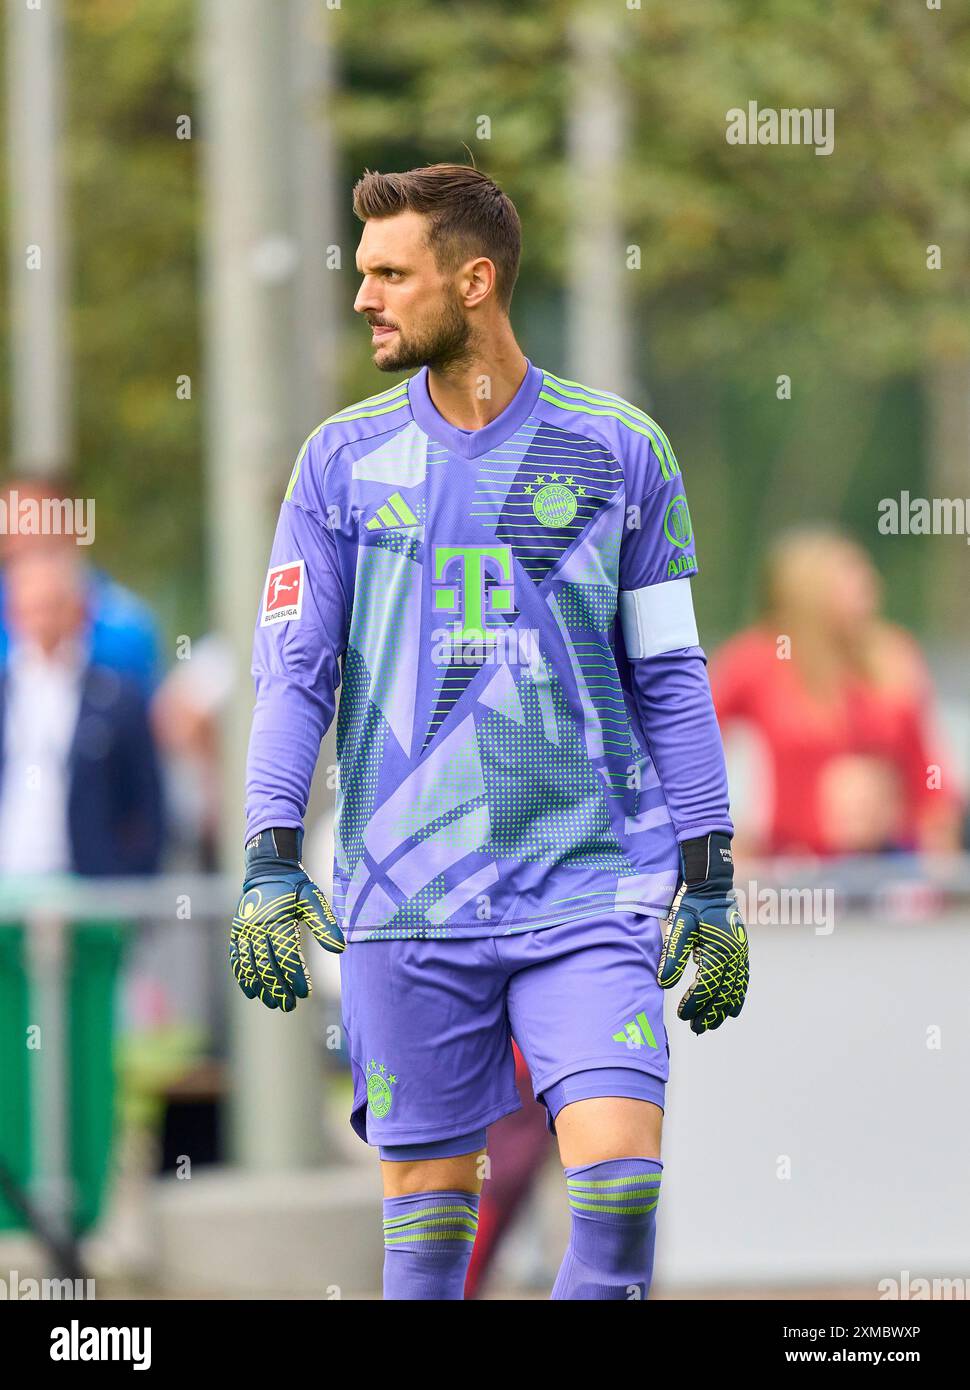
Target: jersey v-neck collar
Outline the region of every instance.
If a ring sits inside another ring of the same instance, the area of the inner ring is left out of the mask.
[[[474,430],[461,430],[443,418],[432,402],[428,388],[428,368],[424,367],[408,381],[408,396],[414,420],[427,435],[454,453],[471,458],[479,457],[508,439],[527,419],[537,401],[543,380],[543,372],[526,359],[527,367],[523,380],[515,395],[504,410],[484,427]]]

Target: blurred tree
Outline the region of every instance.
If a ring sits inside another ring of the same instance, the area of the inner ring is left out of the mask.
[[[629,216],[643,234],[643,292],[679,317],[681,295],[688,294],[692,310],[670,350],[694,366],[709,357],[734,358],[743,374],[745,353],[786,347],[793,322],[810,361],[821,355],[875,376],[921,366],[927,355],[969,351],[970,120],[970,16],[954,8],[937,12],[899,0],[860,0],[850,8],[805,0],[758,0],[758,4],[697,0],[686,7],[649,3],[630,15],[634,38],[626,50],[630,81],[638,85],[641,103],[631,156]],[[728,144],[725,113],[751,102],[762,108],[833,108],[835,148],[828,156],[804,147]],[[927,247],[947,239],[942,272],[927,269]]]
[[[817,513],[853,523],[894,578],[893,596],[906,618],[920,617],[906,540],[877,536],[877,500],[903,487],[951,496],[958,477],[966,494],[970,439],[935,424],[954,416],[939,400],[965,397],[970,380],[970,112],[970,17],[964,9],[867,0],[845,8],[807,0],[698,0],[686,7],[648,2],[632,15],[627,71],[641,98],[630,157],[629,214],[643,255],[637,290],[648,303],[647,322],[662,351],[649,355],[657,375],[709,379],[708,362],[721,383],[738,383],[763,416],[786,409],[789,429],[755,461],[730,472],[747,522],[730,529],[737,538]],[[728,144],[725,113],[755,101],[759,108],[832,108],[835,149],[824,155],[802,146]],[[969,577],[965,544],[943,537],[922,545],[924,598],[930,619],[942,632],[965,605]],[[903,383],[911,414],[901,431],[887,428],[887,383],[901,374],[930,381],[935,408],[921,449],[922,404]],[[773,402],[776,376],[791,376],[793,409]]]
[[[559,312],[552,304],[561,285],[561,267],[554,262],[553,247],[566,222],[560,198],[563,147],[563,106],[568,83],[566,20],[570,5],[558,0],[533,8],[507,0],[460,0],[456,5],[427,0],[388,5],[379,0],[355,0],[334,13],[343,82],[335,112],[341,147],[345,197],[344,269],[349,276],[345,300],[349,310],[356,287],[353,252],[361,231],[350,210],[349,189],[366,168],[400,170],[440,161],[471,162],[497,179],[516,204],[526,222],[521,273],[512,315],[529,352],[544,332],[533,333],[533,324]],[[357,326],[348,340],[349,394],[363,396],[377,390],[366,337]]]
[[[629,33],[621,61],[634,106],[622,200],[629,234],[629,291],[637,304],[636,363],[642,401],[662,400],[664,421],[689,464],[708,568],[714,567],[715,625],[731,622],[750,579],[751,536],[812,513],[841,518],[874,543],[877,499],[889,491],[885,451],[904,446],[902,487],[966,475],[967,442],[950,428],[930,441],[931,476],[925,478],[918,428],[923,413],[908,381],[922,373],[939,392],[966,390],[970,339],[970,120],[970,16],[953,6],[937,12],[904,0],[862,0],[849,8],[811,0],[695,0],[685,6],[614,1]],[[559,0],[533,11],[510,4],[443,4],[422,0],[387,8],[379,0],[354,0],[339,20],[347,86],[339,109],[349,181],[366,165],[393,168],[462,156],[461,143],[516,199],[527,235],[515,315],[527,352],[538,339],[530,313],[566,275],[567,230],[578,196],[562,150],[565,25],[576,4]],[[762,108],[833,108],[835,145],[827,156],[808,147],[728,144],[727,113],[751,102]],[[966,572],[962,554],[943,564],[944,540],[924,552],[932,612],[942,616]],[[905,540],[894,538],[877,559],[902,579],[894,591],[904,617],[917,619],[919,599]],[[907,405],[904,436],[887,428],[887,381]],[[792,378],[792,402],[778,400],[776,378]],[[360,390],[372,389],[360,348]],[[930,269],[933,245],[941,246],[941,269]],[[954,417],[937,405],[930,418]],[[743,419],[731,402],[749,403]],[[752,449],[749,431],[765,444]]]
[[[76,272],[74,307],[78,475],[97,499],[98,539],[120,573],[158,598],[176,632],[198,632],[201,620],[204,494],[200,456],[205,387],[200,375],[199,188],[194,5],[184,0],[155,0],[148,6],[129,0],[68,0],[65,40],[69,78],[69,187]],[[191,399],[177,397],[178,378],[191,381]]]
[[[695,0],[677,7],[654,0],[607,0],[628,34],[619,57],[631,112],[620,209],[626,228],[636,399],[659,414],[682,456],[702,541],[709,623],[718,630],[736,622],[762,532],[804,515],[834,515],[874,542],[877,499],[905,487],[949,496],[966,476],[967,444],[958,407],[970,378],[970,119],[970,17],[964,7],[878,0],[837,7],[823,0]],[[202,515],[197,234],[200,213],[195,140],[176,140],[176,119],[197,112],[193,0],[65,0],[79,476],[98,501],[99,550],[120,574],[163,598],[179,632],[201,617]],[[333,27],[342,92],[322,118],[337,120],[344,213],[338,291],[345,343],[338,397],[347,401],[380,389],[360,327],[351,323],[358,228],[349,209],[349,188],[363,170],[471,158],[500,181],[518,205],[527,235],[513,318],[527,353],[556,370],[563,362],[567,230],[579,196],[565,159],[570,0],[528,6],[511,0],[348,0],[322,12]],[[922,605],[942,618],[965,568],[950,539],[887,539],[876,552],[899,616],[918,621]],[[754,101],[761,108],[833,108],[835,147],[829,156],[805,147],[728,144],[726,112]],[[174,383],[182,372],[193,377],[192,401],[177,401]],[[781,375],[792,378],[790,402],[775,395]]]
[[[92,558],[156,601],[173,632],[198,632],[204,613],[202,582],[204,508],[200,453],[203,392],[199,374],[198,185],[194,78],[194,7],[190,0],[65,0],[63,32],[67,137],[64,158],[70,246],[75,470],[71,486],[96,500],[97,539]],[[9,381],[3,381],[3,429],[9,434]],[[177,378],[191,379],[191,399],[177,399]],[[178,121],[192,118],[191,139],[178,138]]]

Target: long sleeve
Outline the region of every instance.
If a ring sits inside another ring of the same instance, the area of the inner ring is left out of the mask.
[[[627,462],[627,525],[621,546],[619,570],[619,615],[636,715],[662,786],[676,836],[681,841],[718,830],[732,835],[725,760],[706,667],[706,658],[699,644],[689,576],[697,572],[693,532],[682,476],[670,454],[663,469],[651,443]],[[659,486],[643,487],[662,473],[671,473]]]
[[[340,679],[340,660],[346,648],[349,611],[337,559],[334,536],[323,515],[305,505],[311,485],[308,481],[299,492],[282,503],[257,623],[252,668],[257,693],[247,763],[247,840],[264,828],[275,826],[301,827],[322,739],[333,718]]]
[[[724,755],[706,669],[704,650],[695,645],[631,661],[632,679],[638,713],[648,749],[661,782],[678,841],[718,831],[733,835]]]

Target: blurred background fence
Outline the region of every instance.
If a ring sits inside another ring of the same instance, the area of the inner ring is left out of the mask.
[[[713,0],[550,0],[542,5],[417,0],[8,0],[2,27],[6,153],[0,191],[9,273],[0,279],[0,427],[7,442],[0,638],[0,972],[7,1023],[0,1065],[0,1220],[22,1230],[24,1196],[50,1239],[19,1258],[69,1260],[73,1226],[95,1241],[86,1256],[126,1287],[139,1277],[184,1293],[207,1250],[228,1286],[254,1252],[233,1244],[240,1211],[264,1210],[260,1288],[376,1290],[375,1167],[346,1129],[337,986],[324,961],[319,1008],[279,1023],[231,994],[222,943],[241,858],[242,756],[250,712],[249,647],[272,525],[298,445],[332,409],[379,389],[352,305],[357,283],[350,187],[363,170],[472,159],[512,195],[524,225],[524,257],[511,320],[525,352],[543,367],[625,395],[660,418],[683,466],[701,557],[694,598],[731,759],[744,881],[766,886],[766,920],[752,913],[754,980],[744,1019],[701,1045],[674,1021],[660,1289],[871,1280],[923,1261],[927,1274],[963,1273],[970,1259],[970,1213],[959,1180],[970,1132],[954,1097],[966,1089],[967,1039],[961,968],[970,946],[966,890],[970,548],[970,16],[957,5]],[[560,1232],[533,1211],[505,1286],[543,1278]],[[308,860],[325,879],[335,753],[326,743],[314,795]],[[811,872],[810,922],[771,921]],[[214,1160],[205,1182],[155,1178],[192,1153]],[[783,140],[762,117],[791,110],[809,116],[801,143]],[[82,1114],[69,1092],[97,1072],[101,1115]],[[281,1171],[299,1256],[278,1241]],[[729,1172],[734,1205],[697,1200]],[[65,924],[82,916],[101,925],[88,947]],[[825,932],[826,891],[839,892],[835,931]],[[864,877],[854,898],[841,876],[850,860]],[[67,825],[59,839],[38,835],[54,814]]]
[[[963,994],[946,983],[970,969],[970,856],[923,865],[869,858],[843,859],[835,873],[812,862],[747,862],[737,884],[749,919],[757,980],[741,1027],[702,1041],[677,1022],[673,998],[667,1002],[672,1065],[664,1143],[670,1183],[658,1250],[657,1297],[782,1295],[795,1292],[875,1298],[884,1279],[966,1276],[970,1202],[964,1181],[970,1124],[960,1104],[970,1064]],[[226,1014],[217,1005],[224,981],[225,920],[238,890],[230,877],[162,875],[151,880],[107,880],[93,888],[68,881],[26,886],[6,899],[7,912],[26,914],[25,961],[17,962],[0,925],[0,997],[4,998],[5,1104],[0,1151],[7,1163],[18,1150],[41,1241],[0,1235],[0,1250],[20,1272],[72,1268],[63,1258],[73,1224],[88,1233],[75,1268],[95,1270],[102,1292],[197,1296],[373,1297],[379,1288],[383,1249],[372,1211],[380,1193],[375,1163],[345,1125],[351,1102],[349,1063],[339,1025],[338,976],[322,950],[310,946],[317,991],[309,1011],[314,1085],[304,1098],[318,1135],[317,1162],[308,1170],[248,1174],[229,1165],[223,1118],[228,1085]],[[567,1225],[551,1143],[542,1155],[519,1230],[500,1252],[486,1293],[537,1298],[554,1275]],[[104,956],[106,922],[122,923],[132,991],[150,991],[156,969],[168,992],[122,1037],[113,1072],[103,1002],[117,958]],[[10,989],[18,964],[27,967],[33,1025],[46,1031],[25,1085],[17,1086]],[[16,1210],[0,1200],[0,1231],[25,1228]],[[55,1046],[60,1016],[67,1018],[71,1047]],[[124,1138],[109,1145],[115,1106]]]

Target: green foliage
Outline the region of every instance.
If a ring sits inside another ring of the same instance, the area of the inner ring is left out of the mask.
[[[194,84],[194,6],[185,0],[153,0],[153,4],[74,0],[67,7],[64,41],[68,91],[66,156],[74,279],[72,317],[77,425],[77,469],[81,488],[97,499],[98,559],[160,601],[176,631],[195,631],[201,618],[204,530],[198,257],[201,204],[195,140],[176,139],[177,118],[190,114],[196,135],[198,102]],[[177,400],[176,381],[184,373],[192,378],[192,400]]]
[[[627,273],[642,399],[660,414],[685,463],[706,561],[712,617],[719,628],[738,620],[758,535],[790,518],[807,490],[822,511],[871,528],[873,501],[890,476],[913,480],[923,465],[911,379],[934,361],[970,356],[968,245],[970,238],[970,16],[957,4],[929,11],[920,0],[691,0],[684,4],[603,0],[598,12],[614,30],[618,75],[629,104],[629,141],[622,173],[624,244],[640,247],[641,265]],[[64,33],[68,132],[64,150],[70,213],[77,470],[82,491],[97,498],[98,561],[157,600],[172,630],[197,632],[204,622],[204,383],[201,378],[200,142],[175,139],[177,117],[188,114],[200,133],[194,0],[66,0]],[[571,213],[585,195],[565,161],[565,133],[575,77],[568,33],[575,0],[528,5],[512,0],[345,0],[327,13],[341,89],[324,118],[334,120],[339,140],[343,260],[341,298],[346,340],[338,398],[348,401],[380,389],[360,326],[353,318],[355,224],[348,193],[363,170],[469,158],[499,180],[518,205],[526,236],[513,320],[528,354],[562,370],[562,273]],[[728,145],[725,114],[751,101],[763,107],[834,107],[835,153],[822,157],[805,147]],[[777,402],[773,383],[781,371],[795,380],[792,402]],[[176,400],[176,377],[192,376],[193,400]],[[909,604],[919,588],[893,552]],[[942,270],[925,267],[929,244],[942,247]],[[886,463],[904,430],[908,446]],[[10,433],[6,381],[0,403]]]
[[[757,351],[777,361],[777,348],[800,344],[807,362],[824,353],[874,377],[922,366],[928,356],[970,353],[970,119],[970,17],[956,5],[934,12],[908,0],[862,0],[848,7],[819,0],[694,0],[682,6],[647,0],[636,10],[617,2],[600,8],[612,25],[617,62],[629,100],[629,143],[622,183],[626,229],[643,258],[629,285],[669,363],[695,371],[708,362],[728,370],[739,354]],[[567,20],[577,5],[560,2],[537,7],[414,0],[389,7],[381,0],[354,0],[341,10],[338,28],[346,86],[337,112],[349,182],[365,167],[400,168],[441,159],[472,158],[504,185],[519,207],[526,233],[523,279],[558,280],[571,210],[582,196],[565,163],[562,134],[571,96]],[[773,108],[834,108],[835,152],[825,157],[808,147],[728,145],[725,113],[750,101]],[[928,245],[943,245],[942,270],[927,270]],[[476,119],[490,117],[491,138],[477,139]]]
[[[970,230],[970,18],[957,6],[934,12],[917,3],[864,0],[847,7],[808,0],[763,0],[752,6],[716,0],[694,0],[684,7],[648,3],[631,14],[638,38],[624,47],[627,76],[639,99],[631,146],[628,212],[643,250],[642,293],[656,304],[666,347],[676,365],[730,361],[756,350],[772,361],[797,343],[806,362],[821,357],[875,377],[921,367],[928,358],[970,353],[968,234]],[[762,108],[833,108],[836,147],[831,155],[817,155],[810,147],[727,144],[725,113],[754,101]],[[927,246],[943,247],[942,270],[927,270]]]

